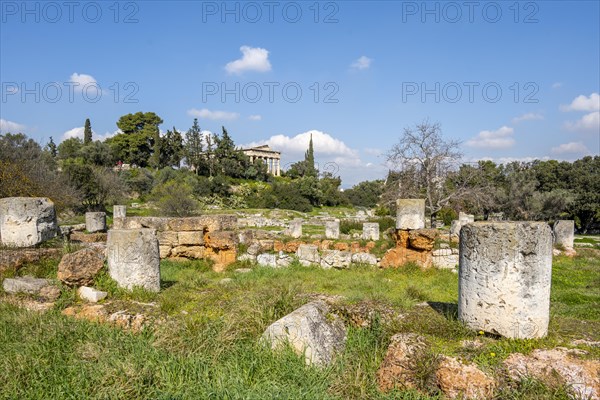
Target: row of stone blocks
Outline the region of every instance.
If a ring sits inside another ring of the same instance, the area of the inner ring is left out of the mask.
[[[337,219],[325,221],[325,239],[339,239],[340,235],[340,221]],[[369,240],[379,240],[379,223],[363,223],[362,239]],[[288,225],[286,232],[287,235],[296,238],[302,237],[302,231],[303,219],[293,219]]]

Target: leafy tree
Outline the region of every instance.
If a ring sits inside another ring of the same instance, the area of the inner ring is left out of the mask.
[[[108,202],[114,204],[122,198],[124,191],[124,186],[118,176],[108,168],[94,166],[83,164],[75,160],[68,160],[64,166],[64,170],[70,182],[82,195],[82,202],[85,209],[90,210],[102,210]]]
[[[376,180],[374,181],[365,181],[361,182],[349,189],[344,191],[344,194],[350,203],[355,206],[367,207],[372,208],[377,205],[383,192],[384,186],[384,180]]]
[[[149,166],[153,168],[158,169],[165,166],[161,164],[161,160],[163,159],[162,152],[163,139],[160,136],[160,132],[158,126],[152,128],[153,132],[152,134],[153,150],[152,154],[148,162]]]
[[[91,124],[89,118],[85,120],[84,131],[84,139],[83,141],[84,145],[90,144],[92,141],[92,133]]]
[[[83,146],[79,150],[77,154],[83,159],[85,164],[91,165],[102,166],[112,166],[114,163],[114,161],[110,146],[107,144],[99,141],[95,141]]]
[[[78,194],[66,181],[57,169],[57,165],[49,152],[44,152],[37,142],[23,134],[14,134],[8,133],[0,136],[0,197],[16,197],[21,196],[50,197],[58,208],[65,208],[77,203],[78,199]]]
[[[58,149],[58,158],[62,160],[73,159],[77,158],[79,155],[79,153],[83,146],[83,142],[80,138],[74,137],[62,141],[58,146],[57,151]]]
[[[164,122],[159,116],[152,112],[138,112],[134,114],[128,114],[121,117],[117,123],[118,128],[123,132],[112,137],[107,140],[118,160],[128,163],[143,167],[147,166],[154,151],[159,129],[159,125]]]
[[[163,166],[180,167],[183,156],[183,139],[181,134],[174,126],[172,131],[169,129],[163,138],[161,138],[162,141],[160,157],[160,165]]]

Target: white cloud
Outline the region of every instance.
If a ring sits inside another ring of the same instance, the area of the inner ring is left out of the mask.
[[[503,126],[495,131],[489,131],[485,130],[480,132],[476,137],[466,142],[467,145],[473,147],[491,149],[504,149],[512,147],[516,141],[513,139],[514,129],[506,126]]]
[[[262,116],[260,115],[251,115],[247,118],[250,120],[254,121],[258,121],[262,120]]]
[[[565,143],[551,149],[551,153],[556,154],[575,153],[582,154],[587,154],[590,152],[587,148],[583,143],[579,142],[568,142],[570,143]]]
[[[557,89],[561,87],[562,87],[563,83],[561,82],[557,82],[553,83],[551,87],[553,88],[551,89]]]
[[[0,119],[0,133],[14,133],[12,134],[21,133],[25,132],[26,126],[21,124],[3,119]]]
[[[543,120],[544,118],[543,114],[537,113],[527,113],[522,115],[521,115],[512,119],[513,124],[514,123],[518,123],[522,121],[535,120]]]
[[[560,109],[563,111],[600,111],[600,95],[597,93],[593,93],[588,97],[581,95],[577,97],[568,105],[561,105]]]
[[[596,111],[585,115],[575,122],[569,121],[565,122],[565,127],[570,130],[600,132],[600,111]]]
[[[67,131],[63,133],[61,141],[72,138],[78,138],[83,139],[84,135],[84,127],[77,127]],[[93,129],[92,132],[92,139],[95,141],[99,140],[104,141],[110,137],[114,136],[118,134],[123,132],[119,129],[112,132],[107,132],[102,135],[97,134]]]
[[[234,112],[220,111],[217,110],[213,111],[206,109],[196,110],[198,109],[188,109],[188,115],[204,119],[217,120],[234,120],[239,118],[239,114]]]
[[[73,73],[70,77],[70,82],[76,84],[73,88],[77,91],[82,91],[85,86],[88,85],[94,86],[98,87],[98,83],[94,77],[90,75],[84,74]]]
[[[250,147],[267,144],[275,150],[296,155],[304,154],[308,148],[310,139],[312,134],[314,151],[316,155],[340,156],[358,158],[358,152],[348,147],[343,141],[339,140],[324,132],[316,130],[313,130],[298,134],[292,137],[284,135],[276,135],[266,140],[260,142],[252,143],[244,147]]]
[[[268,50],[261,48],[254,48],[247,46],[243,46],[239,48],[243,55],[240,59],[227,63],[225,67],[226,71],[230,74],[235,74],[239,75],[246,71],[267,72],[271,70],[271,64],[268,58],[269,52]]]
[[[370,68],[370,66],[373,60],[365,56],[362,56],[356,60],[351,64],[351,68],[355,70],[364,70]]]

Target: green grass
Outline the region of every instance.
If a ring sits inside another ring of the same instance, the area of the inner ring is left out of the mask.
[[[398,270],[383,270],[360,265],[346,270],[326,270],[294,264],[285,269],[255,268],[249,273],[241,274],[234,271],[238,264],[219,274],[212,271],[209,263],[202,261],[161,261],[161,292],[157,294],[139,290],[129,292],[118,288],[105,272],[96,279],[95,286],[109,292],[111,301],[129,305],[133,301],[157,303],[156,312],[164,322],[135,334],[106,325],[76,320],[60,315],[60,309],[78,302],[72,290],[65,290],[55,309],[44,314],[29,312],[0,301],[0,399],[78,399],[83,398],[112,399],[271,399],[442,399],[431,379],[431,368],[440,354],[456,356],[474,362],[485,371],[502,377],[500,367],[503,359],[513,352],[530,353],[533,349],[566,346],[574,339],[600,340],[600,264],[597,252],[581,250],[576,258],[560,257],[554,259],[549,337],[536,340],[499,339],[468,330],[456,319],[457,275],[443,270],[421,270],[412,264]],[[370,328],[349,327],[346,349],[328,368],[306,367],[302,359],[289,350],[274,352],[260,344],[259,337],[268,325],[305,303],[308,295],[316,293],[345,296],[347,306],[365,301],[401,314],[399,318],[376,317]],[[395,391],[385,394],[377,389],[375,376],[393,334],[413,331],[424,336],[430,345],[417,367],[418,377],[422,391]],[[527,380],[522,382],[503,382],[497,394],[498,399],[568,399],[568,393],[564,387],[549,388],[537,381]],[[55,278],[56,261],[26,267],[18,272]],[[462,348],[460,341],[479,340],[483,347],[476,349]],[[600,349],[584,347],[591,357],[600,358]],[[222,278],[233,278],[232,282],[223,285]]]

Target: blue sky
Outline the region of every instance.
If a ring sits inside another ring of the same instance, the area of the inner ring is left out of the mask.
[[[97,139],[115,134],[118,117],[131,112],[154,111],[165,121],[161,128],[187,130],[198,116],[202,129],[218,132],[224,124],[238,145],[267,143],[282,153],[284,165],[302,158],[312,132],[319,167],[341,175],[345,188],[367,179],[385,178],[385,152],[396,143],[404,128],[427,119],[441,124],[444,138],[460,140],[465,160],[491,159],[498,162],[549,158],[569,160],[600,153],[600,1],[445,2],[423,1],[257,2],[145,1],[103,2],[27,2],[1,1],[0,33],[1,133],[21,131],[44,144],[51,135],[55,141],[82,134],[85,118],[90,118]]]

